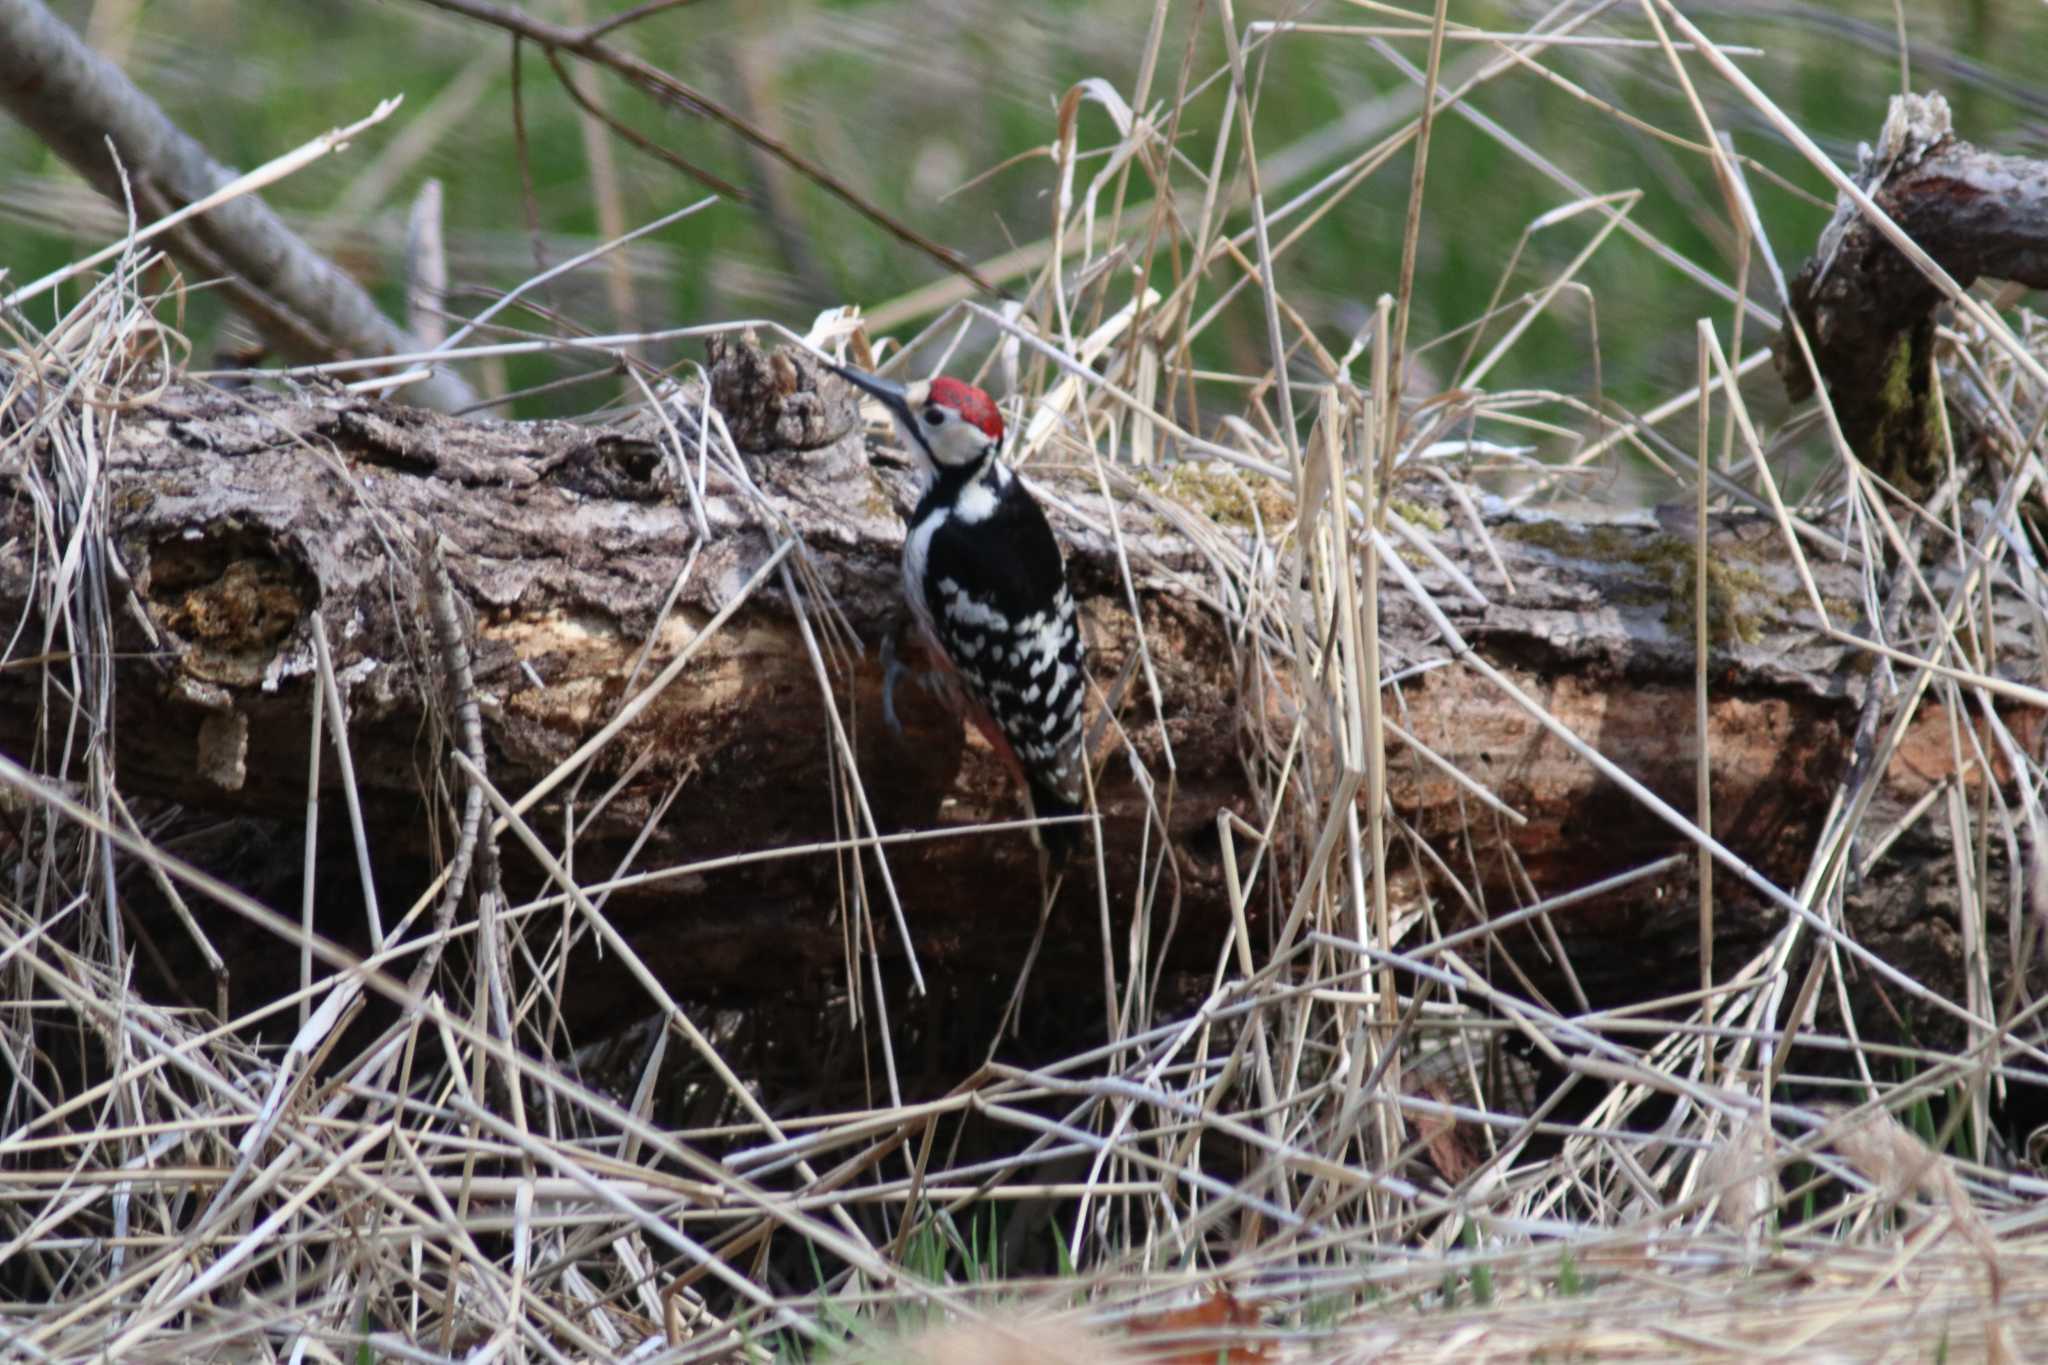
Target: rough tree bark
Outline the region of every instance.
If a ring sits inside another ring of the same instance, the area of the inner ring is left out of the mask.
[[[823,638],[831,686],[883,831],[942,828],[1019,813],[998,764],[943,706],[905,686],[901,739],[882,725],[877,644],[894,620],[907,473],[868,452],[845,391],[809,368],[741,351],[715,373],[760,499],[713,475],[701,506],[713,534],[696,555],[693,501],[668,479],[649,418],[608,426],[460,421],[330,392],[281,397],[178,385],[124,415],[104,450],[111,538],[133,587],[118,670],[117,755],[124,792],[282,826],[280,864],[296,864],[314,674],[309,615],[320,610],[349,694],[349,739],[376,852],[395,886],[415,889],[429,852],[421,776],[430,762],[424,699],[440,689],[412,560],[417,528],[436,530],[472,625],[492,780],[513,797],[571,753],[677,650],[697,645],[695,660],[576,786],[579,872],[608,873],[667,791],[681,791],[632,864],[636,870],[838,836],[824,691],[797,610]],[[1482,605],[1419,551],[1403,555],[1474,646],[1573,729],[1684,810],[1693,800],[1691,546],[1644,518],[1598,525],[1502,514],[1488,520],[1505,579],[1474,524],[1406,502],[1418,532],[1486,596]],[[1167,813],[1173,962],[1206,973],[1230,921],[1216,841],[1220,807],[1260,820],[1244,772],[1247,712],[1277,720],[1297,700],[1270,692],[1241,708],[1249,660],[1205,600],[1211,570],[1133,494],[1120,499],[1136,592],[1125,591],[1097,489],[1056,470],[1035,475],[1078,514],[1057,516],[1092,636],[1097,681],[1112,685],[1131,655],[1135,600],[1162,687],[1158,721],[1140,683],[1120,708],[1140,757],[1163,787],[1168,743],[1176,766]],[[1782,544],[1764,522],[1724,517],[1713,534],[1715,829],[1735,850],[1781,880],[1796,879],[1843,771],[1866,678],[1865,657],[1819,636]],[[1683,849],[1682,842],[1471,671],[1452,663],[1404,682],[1394,716],[1423,743],[1528,817],[1517,827],[1483,810],[1432,764],[1397,748],[1390,773],[1394,809],[1496,912]],[[606,910],[675,989],[706,999],[829,986],[843,976],[842,861],[811,853],[618,892]],[[1021,833],[946,838],[895,846],[888,858],[926,974],[1015,972],[1039,918],[1034,862]],[[1640,998],[1697,983],[1687,870],[1557,917],[1579,982],[1596,1003]],[[1856,931],[1938,987],[1955,971],[1955,929],[1934,913],[1946,842],[1922,854],[1908,838],[1863,895]],[[1160,837],[1143,838],[1144,803],[1126,762],[1106,764],[1100,787],[1112,911],[1126,910]],[[0,462],[0,621],[33,615],[37,541],[20,461]],[[1899,811],[1949,773],[1949,717],[1927,704],[1884,781],[1881,806]],[[1062,894],[1043,972],[1100,980],[1095,890],[1083,873]],[[0,668],[0,748],[26,756],[50,701],[34,667]],[[1384,591],[1380,618],[1390,668],[1447,658],[1448,649],[1397,585]],[[1776,927],[1776,916],[1723,884],[1719,926],[1730,961]],[[713,634],[701,633],[792,531],[804,541],[805,575],[778,571]],[[1470,913],[1412,848],[1396,850],[1395,890],[1410,900],[1426,885],[1449,917]],[[1853,621],[1854,569],[1815,554],[1822,594]],[[1571,995],[1534,935],[1521,933],[1537,988]],[[326,839],[337,860],[331,900],[352,882],[345,832]],[[33,390],[0,415],[0,440],[33,418]],[[245,870],[254,856],[240,835],[211,855]],[[846,631],[834,637],[809,581],[828,595]],[[554,837],[565,827],[554,803],[533,816]],[[2031,740],[2039,717],[2018,712],[2010,722]],[[878,908],[884,955],[902,952]],[[608,996],[594,986],[577,1000],[600,1013]]]
[[[1943,469],[1943,446],[1930,370],[1941,291],[1845,198],[1816,249],[1789,286],[1793,310],[1806,332],[1850,449],[1885,478],[1917,498],[1934,488]],[[1857,179],[1876,204],[1965,289],[1986,275],[2037,289],[2048,288],[2048,162],[1986,151],[1954,137],[1945,100],[1934,94],[1895,100],[1877,148],[1865,148]],[[1776,350],[1779,370],[1790,396],[1797,402],[1813,394],[1812,374],[1793,340],[1781,336]]]

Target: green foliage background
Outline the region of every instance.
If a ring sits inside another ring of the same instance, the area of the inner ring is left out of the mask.
[[[251,167],[402,92],[405,108],[346,155],[327,159],[270,191],[271,201],[399,309],[407,205],[426,176],[444,181],[446,238],[458,313],[536,269],[513,127],[509,39],[413,0],[52,0],[55,11],[84,30],[224,162]],[[1049,232],[1054,172],[1041,155],[945,197],[981,172],[1052,141],[1059,95],[1088,76],[1131,94],[1155,7],[1139,0],[762,0],[697,0],[614,33],[614,40],[769,126],[891,212],[979,262]],[[632,250],[631,310],[619,317],[596,267],[544,296],[558,323],[598,333],[767,316],[801,327],[820,309],[850,300],[873,307],[944,274],[814,185],[775,171],[722,128],[579,66],[575,75],[625,122],[709,171],[764,193],[756,208],[722,203]],[[1633,406],[1691,382],[1693,318],[1732,311],[1636,245],[1610,242],[1585,276],[1597,302],[1561,300],[1490,383],[1594,393],[1596,328],[1601,395]],[[1718,0],[1685,10],[1720,41],[1763,49],[1744,68],[1845,165],[1876,130],[1900,76],[1891,4],[1798,5]],[[1595,192],[1644,189],[1638,222],[1724,279],[1735,273],[1722,199],[1701,156],[1651,139],[1524,68],[1484,87],[1470,102]],[[1429,171],[1413,337],[1423,342],[1481,313],[1526,225],[1574,197],[1488,135],[1455,116],[1440,123]],[[2048,151],[2048,8],[2029,0],[1905,4],[1914,87],[1945,92],[1965,138],[2006,151]],[[1271,43],[1258,59],[1257,137],[1270,199],[1284,198],[1396,126],[1391,114],[1348,136],[1343,121],[1414,87],[1362,37],[1295,34]],[[1282,292],[1334,352],[1369,320],[1374,297],[1395,287],[1410,165],[1404,153],[1348,198],[1282,263]],[[0,123],[0,265],[25,280],[109,239],[120,219],[17,127]],[[580,115],[530,45],[522,79],[540,257],[555,262],[601,240],[590,147]],[[1688,140],[1697,128],[1659,51],[1553,47],[1542,61],[1591,93]],[[1770,127],[1692,57],[1689,67],[1739,146],[1824,202],[1832,195]],[[1211,77],[1225,61],[1216,5],[1171,0],[1153,100],[1169,99],[1191,36],[1193,80]],[[624,222],[635,226],[704,192],[674,169],[609,138]],[[1197,350],[1202,365],[1245,373],[1266,365],[1264,319],[1256,293],[1246,292]],[[1820,203],[1757,179],[1766,228],[1788,273],[1805,255],[1827,213]],[[1587,243],[1597,219],[1587,215],[1536,235],[1509,284],[1509,294],[1540,284]],[[1407,21],[1354,5],[1239,3],[1236,17],[1382,25]],[[1203,170],[1224,110],[1220,80],[1185,109],[1180,146]],[[1455,0],[1451,18],[1504,32],[1528,28],[1543,5]],[[369,203],[358,180],[409,132],[439,125]],[[626,0],[525,0],[528,12],[569,24],[628,9]],[[521,399],[519,414],[588,410],[613,392],[605,383]],[[1581,32],[1651,37],[1637,4],[1617,4]],[[210,355],[220,306],[199,293],[186,313],[200,362]],[[519,389],[561,373],[554,361],[516,362],[486,381]],[[1098,107],[1083,106],[1082,148],[1106,148],[1116,133]],[[1173,184],[1190,219],[1200,208],[1196,174],[1178,165]],[[1481,44],[1450,43],[1447,73],[1491,55]],[[1457,351],[1424,353],[1442,383]],[[1751,295],[1775,310],[1767,276],[1757,270]],[[1411,38],[1392,45],[1419,66],[1427,45]],[[1210,298],[1232,278],[1220,265]]]

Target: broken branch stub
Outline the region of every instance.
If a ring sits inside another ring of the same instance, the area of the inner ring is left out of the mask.
[[[1845,438],[1858,457],[1911,497],[1922,497],[1934,487],[1944,466],[1938,417],[1932,405],[1930,369],[1942,292],[1844,197],[1814,252],[1789,285],[1793,311],[1804,328]],[[1989,152],[1953,136],[1946,101],[1934,95],[1895,98],[1877,148],[1864,147],[1857,182],[1918,246],[1965,288],[1983,276],[2048,289],[2048,161]],[[1812,396],[1812,375],[1795,341],[1786,333],[1776,341],[1778,371],[1794,402]]]

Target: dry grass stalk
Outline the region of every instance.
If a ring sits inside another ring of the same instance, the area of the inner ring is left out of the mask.
[[[454,719],[429,764],[428,802],[459,831],[450,871],[378,900],[371,832],[351,823],[370,951],[360,959],[314,932],[318,824],[309,817],[301,919],[199,874],[159,841],[165,813],[129,811],[105,755],[113,615],[126,610],[94,455],[179,359],[132,246],[66,316],[0,355],[9,384],[48,400],[0,452],[36,510],[46,638],[11,647],[79,702],[43,748],[84,762],[0,768],[12,820],[0,914],[0,1042],[18,1059],[0,1115],[0,1262],[43,1310],[4,1320],[23,1356],[84,1361],[116,1347],[161,1356],[771,1359],[778,1340],[831,1345],[837,1314],[944,1313],[961,1324],[899,1348],[932,1359],[1076,1359],[1229,1283],[1239,1306],[1222,1349],[1318,1360],[1439,1358],[1480,1332],[1496,1355],[1742,1353],[1799,1337],[1812,1350],[2002,1347],[2048,1312],[2035,1182],[1986,1151],[1990,1096],[2039,1074],[2035,1008],[1992,991],[1994,852],[2040,845],[2039,766],[1992,700],[2040,705],[2040,690],[2005,677],[2022,623],[2048,620],[2018,507],[2039,475],[2048,329],[1959,297],[1953,381],[2011,442],[1991,496],[1904,507],[1850,462],[1792,497],[1746,401],[1739,318],[1776,316],[1630,219],[1630,197],[1592,194],[1465,101],[1492,81],[1555,70],[1598,8],[1568,4],[1521,35],[1465,31],[1438,5],[1421,71],[1369,34],[1228,23],[1228,62],[1206,74],[1181,61],[1161,4],[1133,99],[1090,94],[1115,128],[1103,167],[1079,193],[1088,99],[1064,105],[1052,165],[1062,187],[1021,308],[941,307],[913,361],[1015,374],[1020,455],[1064,523],[1105,537],[1130,595],[1155,566],[1116,519],[1119,498],[1159,511],[1212,573],[1177,586],[1230,624],[1259,807],[1216,819],[1234,924],[1185,1010],[1152,947],[1175,921],[1172,861],[1124,904],[1094,882],[1104,1012],[1095,1042],[1037,1066],[991,1061],[936,1096],[907,1093],[894,1046],[922,974],[883,970],[905,911],[833,692],[852,642],[809,566],[823,550],[785,538],[696,640],[769,585],[799,604],[836,766],[824,775],[844,839],[734,855],[845,857],[844,1034],[876,1061],[862,1107],[815,1111],[763,1101],[772,1025],[676,999],[604,917],[604,897],[639,869],[585,865],[574,814],[609,800],[589,766],[691,665],[690,648],[632,686],[610,722],[552,775],[520,792],[495,787],[466,715],[458,624],[421,559]],[[1809,554],[1859,563],[1871,669],[1887,673],[1800,880],[1780,886],[1712,836],[1703,775],[1697,819],[1663,801],[1463,640],[1456,613],[1515,587],[1446,573],[1407,514],[1430,486],[1487,479],[1521,497],[1625,448],[1672,469],[1693,490],[1763,509],[1817,616],[1848,628],[1813,582]],[[1591,245],[1526,293],[1501,286],[1442,396],[1414,392],[1406,271],[1347,351],[1325,346],[1288,289],[1291,250],[1401,149],[1415,148],[1404,260],[1423,229],[1429,139],[1447,115],[1469,121],[1571,197],[1530,234],[1592,217]],[[1445,669],[1498,689],[1673,833],[1683,852],[1547,898],[1517,869],[1515,904],[1488,904],[1487,877],[1408,827],[1383,798],[1389,766],[1419,760],[1469,795],[1473,822],[1520,819],[1511,802],[1404,729],[1404,687]],[[1542,314],[1576,305],[1599,252],[1644,246],[1738,320],[1682,324],[1699,366],[1689,390],[1610,421],[1593,395],[1485,389]],[[1587,1000],[1554,916],[1670,873],[1690,853],[1781,915],[1767,947],[1649,1010]],[[1783,1255],[1756,1256],[1776,1194],[1771,1103],[1855,1084],[1889,1109],[1934,1094],[1971,1116],[1972,1163],[1935,1155],[1880,1110],[1828,1130],[1835,1151],[1890,1199],[1927,1194],[1969,1245],[1869,1246],[1853,1198],[1779,1231]],[[1277,44],[1364,43],[1418,83],[1412,111],[1321,177],[1257,145],[1256,74]],[[1946,1000],[1846,931],[1843,903],[1878,848],[1938,815],[1953,848],[1972,933],[1968,998]],[[124,918],[125,867],[210,910],[178,919],[197,941],[226,916],[300,962],[296,986],[233,1018],[154,1002],[131,988],[140,953]],[[1710,39],[1665,6],[1655,48],[1692,94],[1701,137],[1672,143],[1725,183],[1732,231],[1783,281],[1721,136],[1729,90],[1783,120]],[[992,1207],[1073,1262],[1078,1327],[1006,1318],[974,1226]],[[2003,767],[2012,784],[1942,788],[1883,828],[1871,805],[1917,709],[1986,719],[1952,733],[1956,770]],[[707,469],[746,494],[749,467],[716,414],[658,376],[638,375],[642,399],[663,404],[704,538]],[[638,983],[637,1027],[593,1043],[560,1024],[573,949],[596,940]],[[382,365],[534,353],[603,357],[740,324],[614,337],[446,344],[424,354],[292,372],[354,378]],[[1142,642],[1124,679],[1102,679],[1104,761],[1132,762],[1135,736],[1165,728],[1156,661]],[[1963,1055],[1860,1038],[1850,994],[1867,983],[1967,1037]],[[1193,348],[1230,306],[1258,309],[1267,349],[1230,376],[1196,372]],[[351,790],[347,681],[327,666],[312,739]],[[1397,605],[1436,622],[1442,649],[1426,659],[1381,658],[1377,613]],[[1564,1004],[1507,977],[1523,935],[1559,962]],[[509,837],[545,872],[544,892],[515,901],[488,869]],[[1171,741],[1142,781],[1159,832],[1178,799]],[[1180,119],[1213,80],[1229,112],[1195,144]],[[1102,522],[1059,497],[1062,470],[1112,495]],[[842,314],[799,339],[816,347],[870,344]],[[1658,428],[1693,408],[1701,426],[1690,455]],[[1912,549],[1946,543],[1958,571],[1920,570]],[[1404,857],[1424,871],[1399,892],[1387,874]],[[1483,1330],[1449,1307],[1487,1300]]]

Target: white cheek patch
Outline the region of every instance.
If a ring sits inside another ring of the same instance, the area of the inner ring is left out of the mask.
[[[939,464],[937,454],[926,439],[925,433],[914,425],[906,425],[899,416],[895,423],[903,446],[916,455],[921,488],[928,485],[936,475]]]
[[[992,455],[997,442],[976,426],[961,420],[949,420],[939,428],[924,428],[918,432],[919,439],[927,443],[931,458],[939,465],[958,468],[972,465]]]

